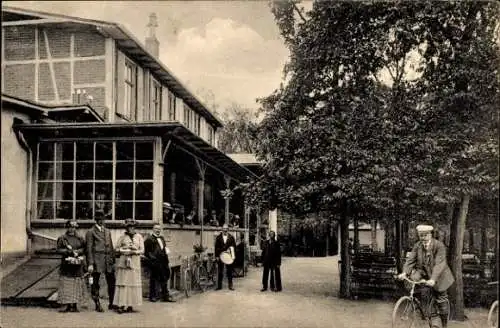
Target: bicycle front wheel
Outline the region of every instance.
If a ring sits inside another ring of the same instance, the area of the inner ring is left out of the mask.
[[[414,303],[411,298],[407,296],[402,296],[396,303],[393,310],[392,317],[392,328],[409,328],[413,327],[413,324],[416,320],[416,308]]]
[[[496,300],[491,306],[488,315],[488,328],[498,328],[498,300]]]
[[[192,275],[190,269],[185,269],[183,273],[183,278],[184,290],[186,297],[190,297],[192,290]]]

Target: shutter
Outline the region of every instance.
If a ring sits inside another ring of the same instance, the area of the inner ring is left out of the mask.
[[[184,104],[182,99],[176,97],[175,101],[176,103],[176,121],[183,123],[184,121]]]
[[[117,97],[115,101],[115,107],[116,113],[124,114],[125,90],[125,56],[121,51],[117,51],[117,91],[116,95]]]
[[[168,121],[169,119],[169,97],[168,99],[169,92],[167,88],[163,86],[162,85],[161,92],[162,92],[161,97],[161,116],[159,119],[163,121]]]
[[[136,121],[143,121],[144,119],[144,70],[140,67],[138,67],[137,78],[137,95],[138,93],[137,102],[137,107],[136,118],[135,116]]]

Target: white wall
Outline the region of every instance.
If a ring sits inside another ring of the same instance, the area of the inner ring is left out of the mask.
[[[27,119],[27,116],[2,108],[1,118],[2,122],[1,163],[1,253],[2,257],[12,255],[24,255],[27,250],[26,215],[27,173],[28,167],[28,157],[27,153],[21,146],[18,141],[12,128],[13,120],[15,116],[22,119]]]
[[[360,245],[371,245],[371,230],[359,230],[359,241]],[[385,239],[385,231],[377,229],[377,238],[376,236],[378,251],[384,251]],[[349,233],[349,237],[354,239],[354,231],[350,229]]]

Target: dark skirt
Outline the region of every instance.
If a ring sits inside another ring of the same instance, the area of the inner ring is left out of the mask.
[[[79,303],[85,300],[86,294],[86,286],[84,278],[80,277],[69,277],[61,275],[59,280],[58,299],[59,303],[62,304]]]

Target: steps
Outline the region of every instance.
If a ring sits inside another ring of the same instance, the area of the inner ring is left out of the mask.
[[[48,255],[36,255],[24,263],[2,278],[1,285],[1,302],[3,305],[10,304],[21,304],[25,305],[34,304],[46,304],[49,297],[57,291],[59,274],[58,271],[60,263],[60,256],[46,254]]]

